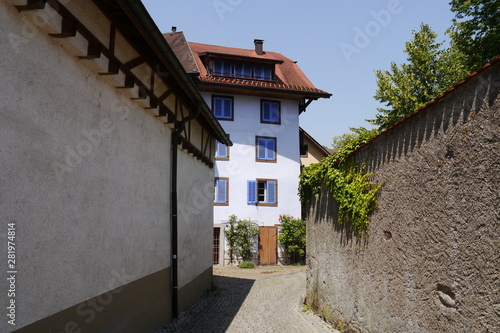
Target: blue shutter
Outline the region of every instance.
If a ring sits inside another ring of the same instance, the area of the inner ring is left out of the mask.
[[[228,156],[228,147],[224,144],[218,141],[216,141],[216,157],[219,158],[227,158]]]
[[[214,115],[217,117],[223,117],[223,109],[222,104],[223,104],[221,99],[217,97],[214,97],[213,100]]]
[[[223,179],[217,179],[216,182],[216,203],[227,203],[227,180]]]
[[[257,146],[258,144],[257,151],[257,158],[260,159],[266,159],[266,139],[262,138],[258,138],[257,141]]]
[[[262,102],[262,107],[263,111],[262,118],[263,121],[271,121],[270,115],[271,113],[270,108],[270,104],[271,103],[263,101],[265,102]]]
[[[224,118],[228,118],[228,119],[232,118],[232,100],[229,98],[227,98],[223,100],[223,114]]]
[[[266,142],[266,159],[271,160],[275,160],[275,140],[273,139],[267,139]]]
[[[247,203],[252,204],[256,204],[257,202],[257,181],[253,180],[249,180],[248,182],[247,180]]]
[[[267,199],[267,203],[272,204],[276,204],[277,202],[277,197],[276,193],[277,183],[274,181],[267,181],[266,187],[267,186],[266,192]]]

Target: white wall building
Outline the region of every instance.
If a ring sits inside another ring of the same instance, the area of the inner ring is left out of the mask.
[[[243,49],[186,42],[182,33],[174,32],[164,34],[192,76],[207,104],[212,106],[212,111],[230,137],[234,145],[229,148],[221,144],[216,146],[214,218],[214,242],[222,244],[224,225],[232,214],[255,223],[261,227],[259,249],[259,264],[275,264],[277,260],[276,236],[280,213],[301,217],[301,207],[298,195],[298,182],[300,170],[299,116],[314,99],[331,97],[329,93],[316,89],[294,62],[280,53],[263,51],[263,40],[254,40],[255,49]],[[214,263],[223,263],[224,254],[214,249]]]
[[[0,323],[0,332],[152,332],[200,298],[212,282],[212,205],[196,206],[197,189],[213,185],[215,140],[231,142],[171,50],[141,2],[108,0],[50,1],[0,0],[0,73],[0,212],[2,224],[0,243],[9,272],[0,281],[3,318]],[[174,134],[189,115],[191,119],[177,137],[181,145],[174,144]],[[179,202],[177,236],[174,229],[174,205]],[[177,181],[176,191],[178,200],[174,200],[174,177]]]

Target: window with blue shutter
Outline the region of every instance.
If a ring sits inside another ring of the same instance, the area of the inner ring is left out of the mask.
[[[215,155],[216,159],[228,160],[229,158],[229,150],[228,146],[216,140],[216,151]]]
[[[276,162],[276,138],[264,137],[256,137],[256,161],[267,162]]]
[[[280,124],[280,102],[276,101],[261,100],[261,122],[263,123],[267,123]]]
[[[212,99],[212,109],[216,118],[218,119],[225,120],[233,120],[233,98],[231,97],[217,96],[213,96]]]
[[[218,205],[227,205],[228,203],[228,178],[216,178],[215,181],[215,204]]]
[[[247,180],[247,203],[252,204],[256,204],[257,202],[257,181],[253,180],[249,180],[248,182]]]
[[[251,180],[247,181],[247,204],[255,204],[265,206],[277,206],[277,191],[278,189],[277,184],[277,180],[268,180],[259,179],[255,180]]]

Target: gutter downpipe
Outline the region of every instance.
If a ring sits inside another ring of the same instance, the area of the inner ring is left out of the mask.
[[[201,112],[201,107],[197,105],[195,113],[192,114],[184,118],[180,121],[178,126],[172,134],[171,144],[172,148],[171,186],[171,250],[172,260],[171,264],[172,270],[172,314],[173,318],[178,318],[179,311],[178,294],[178,220],[177,197],[177,179],[178,153],[179,137],[183,130],[186,123],[198,117]]]

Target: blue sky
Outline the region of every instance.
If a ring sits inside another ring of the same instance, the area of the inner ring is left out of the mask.
[[[188,41],[233,47],[253,49],[254,38],[264,39],[264,50],[279,52],[298,62],[299,66],[316,87],[334,94],[331,98],[314,101],[301,116],[300,125],[320,143],[330,147],[333,136],[349,132],[349,127],[372,127],[364,120],[374,118],[380,104],[373,98],[376,88],[375,69],[388,69],[392,60],[399,64],[405,61],[406,55],[403,51],[406,41],[410,40],[413,30],[418,30],[422,22],[429,24],[438,35],[438,41],[448,40],[445,30],[450,27],[453,14],[450,10],[449,0],[314,0],[308,1],[280,0],[142,0],[161,32],[170,32],[172,26],[176,26],[178,31],[183,31]]]

